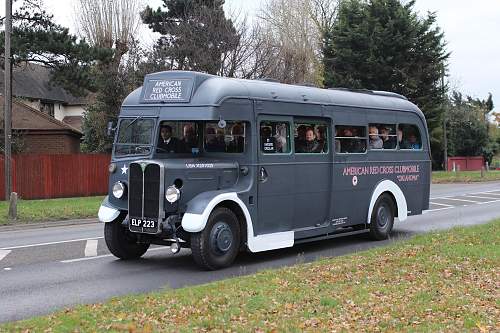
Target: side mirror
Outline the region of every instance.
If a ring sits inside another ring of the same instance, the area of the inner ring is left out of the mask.
[[[113,135],[116,129],[116,127],[114,127],[114,123],[111,121],[109,121],[107,127],[107,136],[109,136]]]

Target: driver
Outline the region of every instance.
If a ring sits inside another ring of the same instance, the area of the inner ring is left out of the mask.
[[[172,136],[172,127],[166,124],[162,124],[160,128],[160,137],[158,143],[158,152],[175,153],[182,152],[182,143],[176,138]]]

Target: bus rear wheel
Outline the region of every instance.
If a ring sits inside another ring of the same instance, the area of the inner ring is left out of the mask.
[[[223,207],[218,207],[210,215],[203,231],[191,235],[191,248],[193,257],[196,263],[201,267],[208,270],[214,270],[229,266],[233,263],[239,251],[241,239],[240,232],[240,224],[235,214],[230,209]]]
[[[370,226],[370,235],[372,239],[377,240],[384,240],[388,238],[392,230],[394,222],[395,210],[395,206],[392,198],[387,194],[382,194],[377,200],[375,204],[371,215]]]
[[[127,260],[140,258],[149,248],[150,244],[145,244],[137,243],[137,237],[134,235],[121,225],[122,220],[119,217],[117,220],[105,223],[104,230],[104,236],[106,244],[110,252],[115,256],[121,259]]]

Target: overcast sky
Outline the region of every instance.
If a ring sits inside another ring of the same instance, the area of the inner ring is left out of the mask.
[[[449,62],[450,84],[464,93],[475,97],[484,98],[491,92],[498,111],[500,107],[500,44],[499,40],[500,28],[500,0],[477,0],[473,1],[457,0],[416,0],[416,8],[422,15],[429,11],[435,11],[437,15],[437,22],[444,32],[448,50],[451,54]],[[73,10],[74,0],[45,0],[48,11],[53,13],[55,21],[70,28],[74,32]],[[262,0],[226,0],[225,10],[230,11],[247,13],[251,16],[256,14]],[[154,43],[154,37],[144,28],[141,33],[146,44]],[[144,0],[144,2],[155,8],[162,4],[162,0]],[[4,8],[0,8],[3,13]]]

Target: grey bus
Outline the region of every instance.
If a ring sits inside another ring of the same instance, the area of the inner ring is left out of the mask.
[[[109,194],[102,203],[98,215],[104,226],[105,241],[111,253],[121,259],[140,258],[154,244],[169,246],[174,254],[182,248],[190,248],[195,262],[205,269],[218,269],[230,265],[240,251],[258,252],[290,247],[296,244],[367,231],[375,241],[389,238],[395,220],[404,221],[410,215],[417,215],[429,207],[431,161],[428,133],[423,113],[403,96],[393,93],[378,91],[356,91],[283,84],[262,80],[246,80],[220,77],[195,72],[167,71],[147,75],[141,88],[136,89],[124,100],[116,129],[111,163],[109,167]]]

